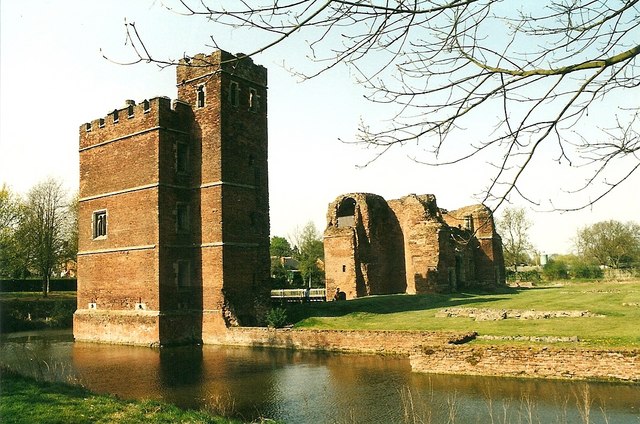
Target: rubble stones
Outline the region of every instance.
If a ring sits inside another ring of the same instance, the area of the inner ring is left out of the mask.
[[[441,317],[448,318],[452,317],[457,318],[474,318],[475,321],[495,321],[507,319],[538,320],[539,319],[564,318],[596,317],[600,317],[604,316],[587,311],[573,311],[569,310],[549,311],[524,310],[514,309],[500,309],[478,308],[445,308],[437,311],[435,317]]]

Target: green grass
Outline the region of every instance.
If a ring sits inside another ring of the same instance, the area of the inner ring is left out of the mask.
[[[71,424],[80,423],[215,423],[225,424],[241,422],[209,415],[203,412],[182,410],[172,405],[155,401],[127,401],[118,399],[112,396],[96,395],[81,387],[58,383],[41,382],[15,374],[3,369],[0,390],[0,423],[67,423]]]
[[[640,348],[640,306],[623,306],[630,303],[640,304],[640,279],[628,282],[608,282],[566,283],[561,287],[549,287],[526,289],[506,289],[491,293],[476,293],[472,292],[445,294],[373,296],[349,301],[296,305],[289,309],[288,315],[296,328],[337,329],[456,331],[476,331],[479,335],[518,336],[579,337],[581,346]],[[470,318],[444,318],[435,316],[436,312],[445,307],[471,307],[495,309],[554,310],[585,310],[605,316],[601,317],[561,318],[530,320],[509,319],[497,321],[475,321]]]

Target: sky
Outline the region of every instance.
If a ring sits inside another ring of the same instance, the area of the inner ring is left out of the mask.
[[[60,178],[70,193],[78,189],[78,130],[83,123],[102,117],[129,99],[138,101],[158,96],[176,97],[175,68],[162,69],[153,64],[121,65],[132,58],[131,46],[126,43],[124,22],[135,22],[151,51],[159,57],[176,59],[186,55],[211,52],[212,34],[220,47],[232,53],[251,52],[256,45],[256,36],[230,27],[213,27],[210,22],[178,15],[162,8],[158,0],[63,1],[25,0],[2,0],[0,9],[0,183],[21,194],[46,177]],[[361,167],[375,155],[370,149],[343,142],[354,140],[360,122],[381,119],[381,111],[363,98],[366,93],[346,67],[339,67],[314,79],[301,81],[287,70],[291,67],[305,68],[305,54],[300,46],[305,40],[294,40],[254,57],[254,61],[269,69],[269,175],[271,234],[290,238],[310,220],[321,233],[325,229],[328,204],[341,194],[355,192],[371,192],[390,200],[410,194],[434,194],[440,207],[451,210],[478,202],[477,196],[486,182],[488,167],[481,161],[448,167],[430,167],[411,160],[416,148],[394,149],[370,165]],[[542,253],[571,253],[577,229],[608,219],[640,222],[640,173],[636,172],[629,180],[591,208],[577,212],[561,213],[538,212],[522,201],[511,205],[525,207],[532,225],[529,234],[535,248]],[[551,162],[533,162],[531,180],[545,197],[559,194],[558,181],[579,184],[576,174]]]

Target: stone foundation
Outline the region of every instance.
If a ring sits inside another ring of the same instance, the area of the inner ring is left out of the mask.
[[[418,349],[410,355],[411,364],[413,372],[423,372],[428,373],[503,376],[545,378],[620,380],[640,383],[640,350],[609,350],[570,348],[495,346],[441,346],[439,347],[425,347]]]
[[[440,374],[481,375],[540,378],[620,380],[640,383],[640,349],[616,350],[585,348],[498,346],[469,345],[465,343],[475,338],[475,333],[430,332],[418,331],[360,331],[241,328],[229,328],[226,333],[209,339],[209,343],[240,346],[285,348],[342,352],[396,355],[409,357],[413,371]]]

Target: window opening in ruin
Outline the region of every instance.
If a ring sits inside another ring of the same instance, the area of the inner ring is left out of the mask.
[[[144,113],[148,113],[150,110],[150,103],[149,101],[145,99],[143,102],[143,111]]]
[[[97,211],[93,213],[92,226],[93,230],[92,233],[94,239],[101,237],[106,237],[107,233],[107,214],[106,210],[100,210],[102,211]]]
[[[99,127],[102,128],[105,126],[105,120],[104,118],[100,118],[99,121]]]
[[[238,107],[239,104],[240,90],[239,84],[236,82],[231,82],[230,84],[229,97],[229,101],[232,106],[237,107]]]
[[[92,124],[90,123],[86,123],[86,127],[85,128],[86,132],[90,132],[92,129]]]
[[[197,88],[197,108],[201,108],[205,106],[205,90],[204,85],[199,85]]]
[[[182,174],[187,174],[189,170],[189,147],[187,143],[177,142],[176,145],[176,169],[177,173]]]
[[[471,215],[467,215],[464,217],[465,223],[465,229],[470,230],[468,231],[473,231],[473,216]]]
[[[259,108],[259,104],[260,96],[258,96],[257,91],[256,89],[250,89],[249,92],[249,110],[252,112],[258,112]]]
[[[133,105],[129,105],[127,109],[128,117],[130,119],[134,117],[134,109]]]
[[[176,283],[178,288],[185,288],[191,286],[191,280],[190,261],[186,260],[178,260],[175,265],[176,279]]]
[[[116,123],[119,121],[119,112],[117,109],[113,111],[113,122]]]
[[[190,228],[189,211],[189,205],[186,203],[176,203],[176,232],[181,233],[188,232]]]
[[[345,198],[340,204],[338,208],[337,215],[337,225],[339,228],[348,227],[353,227],[355,224],[355,211],[356,201],[351,198]]]
[[[343,273],[346,272],[346,265],[342,265],[342,271]]]

